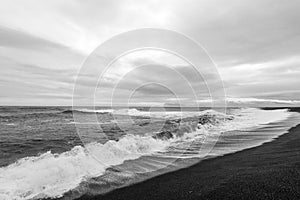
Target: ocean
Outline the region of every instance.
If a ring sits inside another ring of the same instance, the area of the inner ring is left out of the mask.
[[[287,109],[280,109],[268,110],[256,108],[228,108],[225,113],[215,110],[204,108],[187,108],[183,109],[172,107],[163,109],[144,107],[121,108],[98,107],[94,109],[90,108],[52,107],[0,107],[0,199],[57,199],[75,199],[83,195],[91,196],[107,192],[111,190],[151,178],[155,176],[195,164],[201,160],[230,153],[257,146],[272,140],[284,133],[299,122],[300,117],[298,113],[291,112]]]

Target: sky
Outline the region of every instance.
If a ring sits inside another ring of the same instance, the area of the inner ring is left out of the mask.
[[[228,105],[237,106],[300,106],[300,53],[299,0],[282,1],[278,0],[183,0],[85,0],[43,0],[2,0],[0,10],[0,105],[72,105],[73,89],[80,69],[92,52],[102,43],[114,36],[131,30],[143,28],[156,28],[172,30],[183,34],[193,39],[205,49],[213,61],[223,82]],[[193,67],[185,61],[169,53],[158,51],[145,50],[125,55],[115,62],[104,77],[102,85],[95,90],[97,105],[105,105],[108,101],[113,87],[118,83],[114,98],[117,105],[127,101],[135,105],[177,105],[179,100],[186,106],[196,101],[204,106],[211,101],[209,92],[205,86],[206,81],[195,75]],[[87,89],[93,87],[88,73],[86,79],[78,83]],[[191,84],[196,90],[197,100],[193,99],[193,95],[189,88]],[[96,75],[91,68],[90,76]],[[132,66],[140,66],[134,70]]]

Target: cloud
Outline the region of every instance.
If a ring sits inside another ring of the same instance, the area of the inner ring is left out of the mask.
[[[26,104],[34,105],[31,103],[37,101],[32,101],[33,98],[38,99],[42,102],[50,102],[50,99],[54,99],[53,104],[62,104],[61,100],[66,100],[65,96],[69,96],[68,106],[71,103],[72,91],[74,79],[74,71],[70,70],[49,69],[36,66],[17,64],[11,61],[4,65],[8,68],[0,74],[0,89],[2,97],[0,101],[3,104],[7,104],[14,105],[20,103],[22,104],[21,98]]]
[[[210,96],[208,89],[206,84],[215,84],[215,77],[211,76],[209,71],[203,71],[209,79],[204,80],[203,78],[193,66],[175,56],[168,53],[159,53],[155,54],[152,50],[144,50],[141,52],[135,52],[130,55],[122,57],[107,70],[99,84],[97,96],[98,98],[102,98],[113,97],[125,102],[130,98],[134,98],[140,101],[152,100],[150,102],[169,102],[171,98],[190,99],[196,99],[202,97],[203,95]],[[96,83],[90,82],[91,86]],[[84,84],[88,82],[86,81],[81,83]],[[170,64],[167,62],[171,60]],[[86,77],[87,80],[90,77]]]
[[[187,32],[198,41],[206,48],[217,63],[223,64],[224,61],[237,64],[248,63],[263,62],[288,56],[298,55],[300,38],[299,37],[300,29],[296,24],[300,14],[296,11],[299,6],[299,2],[295,1],[284,2],[277,0],[273,1],[269,0],[261,1],[240,1],[232,0],[224,2],[215,0],[206,2],[196,4],[196,1],[190,1],[184,4],[189,7],[183,10],[178,9],[177,15],[181,24],[181,28]],[[186,20],[190,23],[185,24]]]
[[[34,36],[25,32],[8,28],[0,26],[0,43],[2,47],[18,48],[26,50],[42,50],[46,51],[52,49],[58,50],[62,48],[67,48],[60,44]]]
[[[257,103],[266,103],[283,104],[291,104],[298,105],[300,104],[300,100],[288,100],[272,99],[268,99],[250,98],[227,98],[227,101],[230,103],[245,104],[253,104],[260,105]]]
[[[267,107],[272,106],[276,107],[281,106],[299,106],[300,104],[300,100],[292,100],[276,99],[272,99],[252,98],[243,98],[227,97],[226,99],[226,103],[228,107],[241,107],[239,106],[246,107]],[[210,106],[213,101],[212,99],[201,99],[196,101],[202,106]],[[187,101],[188,102],[192,100]]]
[[[84,1],[74,0],[59,1],[61,0],[41,1],[36,0],[19,1],[4,0],[0,9],[0,68],[2,72],[0,76],[0,91],[2,95],[1,104],[38,103],[32,98],[41,98],[44,104],[55,104],[66,103],[72,91],[72,83],[85,58],[102,42],[117,34],[134,29],[146,27],[166,28],[184,33],[203,45],[218,66],[221,76],[224,81],[227,94],[232,97],[239,98],[284,100],[291,101],[300,99],[299,76],[300,29],[297,22],[300,17],[298,1],[261,0],[229,0],[225,2],[214,0],[168,0],[164,1],[152,0],[147,1],[126,0],[122,1],[112,0],[97,1],[93,0]],[[175,91],[188,101],[190,92],[184,78],[197,90],[199,97],[206,99],[207,93],[204,81],[185,63],[181,62],[173,57],[151,52],[141,55],[134,54],[129,60],[118,62],[122,67],[112,68],[104,79],[101,94],[109,96],[112,85],[121,77],[128,73],[122,81],[119,88],[120,100],[127,95],[130,89],[148,82],[161,82],[167,85],[172,85]],[[175,97],[168,95],[163,95],[164,89],[156,85],[149,85],[139,89],[136,94],[136,98],[141,102],[148,100],[153,102]],[[92,68],[77,84],[82,85],[84,89],[94,87],[94,80],[98,76]],[[131,71],[133,66],[146,63],[152,62],[152,69],[143,69]],[[204,80],[213,85],[215,77],[208,72]],[[184,77],[179,77],[177,73],[166,70],[168,65],[172,66]],[[286,103],[288,102],[264,101],[253,102],[271,104]],[[239,101],[239,105],[250,101]],[[52,94],[51,101],[46,98]],[[24,97],[23,101],[16,99]]]
[[[0,64],[1,73],[0,76],[0,89],[2,96],[0,103],[5,105],[8,104],[12,105],[19,104],[32,104],[34,98],[38,99],[45,104],[49,104],[50,100],[46,95],[50,96],[55,93],[59,93],[56,98],[52,103],[56,105],[61,104],[63,99],[64,105],[67,102],[65,96],[69,96],[71,97],[73,85],[77,72],[76,67],[80,66],[84,56],[77,51],[63,45],[47,40],[35,36],[22,31],[13,30],[2,26],[0,29]],[[71,104],[71,98],[69,98],[67,105]],[[17,100],[23,98],[23,101]]]
[[[103,0],[105,1],[90,0],[83,2],[79,0],[68,0],[64,1],[56,0],[49,0],[42,2],[35,0],[30,0],[26,2],[20,1],[14,1],[4,0],[0,9],[0,24],[11,27],[18,28],[37,36],[43,36],[43,38],[56,42],[88,54],[102,42],[114,35],[118,34],[122,32],[143,27],[165,27],[169,21],[172,21],[172,13],[158,1],[146,1],[142,2],[133,0],[126,0],[122,1],[114,0]]]

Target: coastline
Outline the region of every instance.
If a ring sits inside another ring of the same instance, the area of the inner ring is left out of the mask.
[[[282,135],[270,142],[264,143],[263,145],[218,157],[204,160],[190,167],[158,176],[139,183],[115,190],[105,194],[94,196],[85,195],[78,199],[140,199],[231,199],[300,199],[300,123],[297,126],[292,128],[286,133]],[[289,108],[291,111],[300,112],[300,108]]]

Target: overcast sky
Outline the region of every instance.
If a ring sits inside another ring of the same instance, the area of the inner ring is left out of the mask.
[[[115,35],[129,30],[147,27],[162,28],[178,31],[194,39],[206,49],[218,68],[220,75],[223,80],[228,102],[234,105],[300,105],[300,28],[299,24],[300,14],[299,10],[300,0],[229,0],[225,1],[217,0],[135,0],[87,0],[83,1],[75,0],[25,0],[2,0],[0,10],[0,105],[71,105],[74,83],[77,74],[83,62],[94,49],[103,42]],[[146,103],[155,104],[161,102],[172,104],[175,97],[168,89],[156,84],[136,88],[142,81],[155,82],[162,80],[174,85],[179,82],[185,82],[167,70],[167,66],[175,67],[192,85],[200,82],[195,78],[189,65],[176,57],[160,53],[147,51],[126,56],[115,63],[118,67],[112,69],[108,77],[123,77],[118,98],[122,102],[122,95],[136,87],[135,103]],[[140,68],[129,74],[130,67],[146,59],[152,60],[151,68]],[[190,100],[190,96],[185,94],[186,90],[184,84],[180,84],[173,89],[179,91],[186,103]],[[101,97],[106,95],[111,86],[108,84],[104,90],[98,91]],[[208,101],[207,96],[203,95],[202,102]],[[99,103],[105,103],[105,98],[99,99]]]

